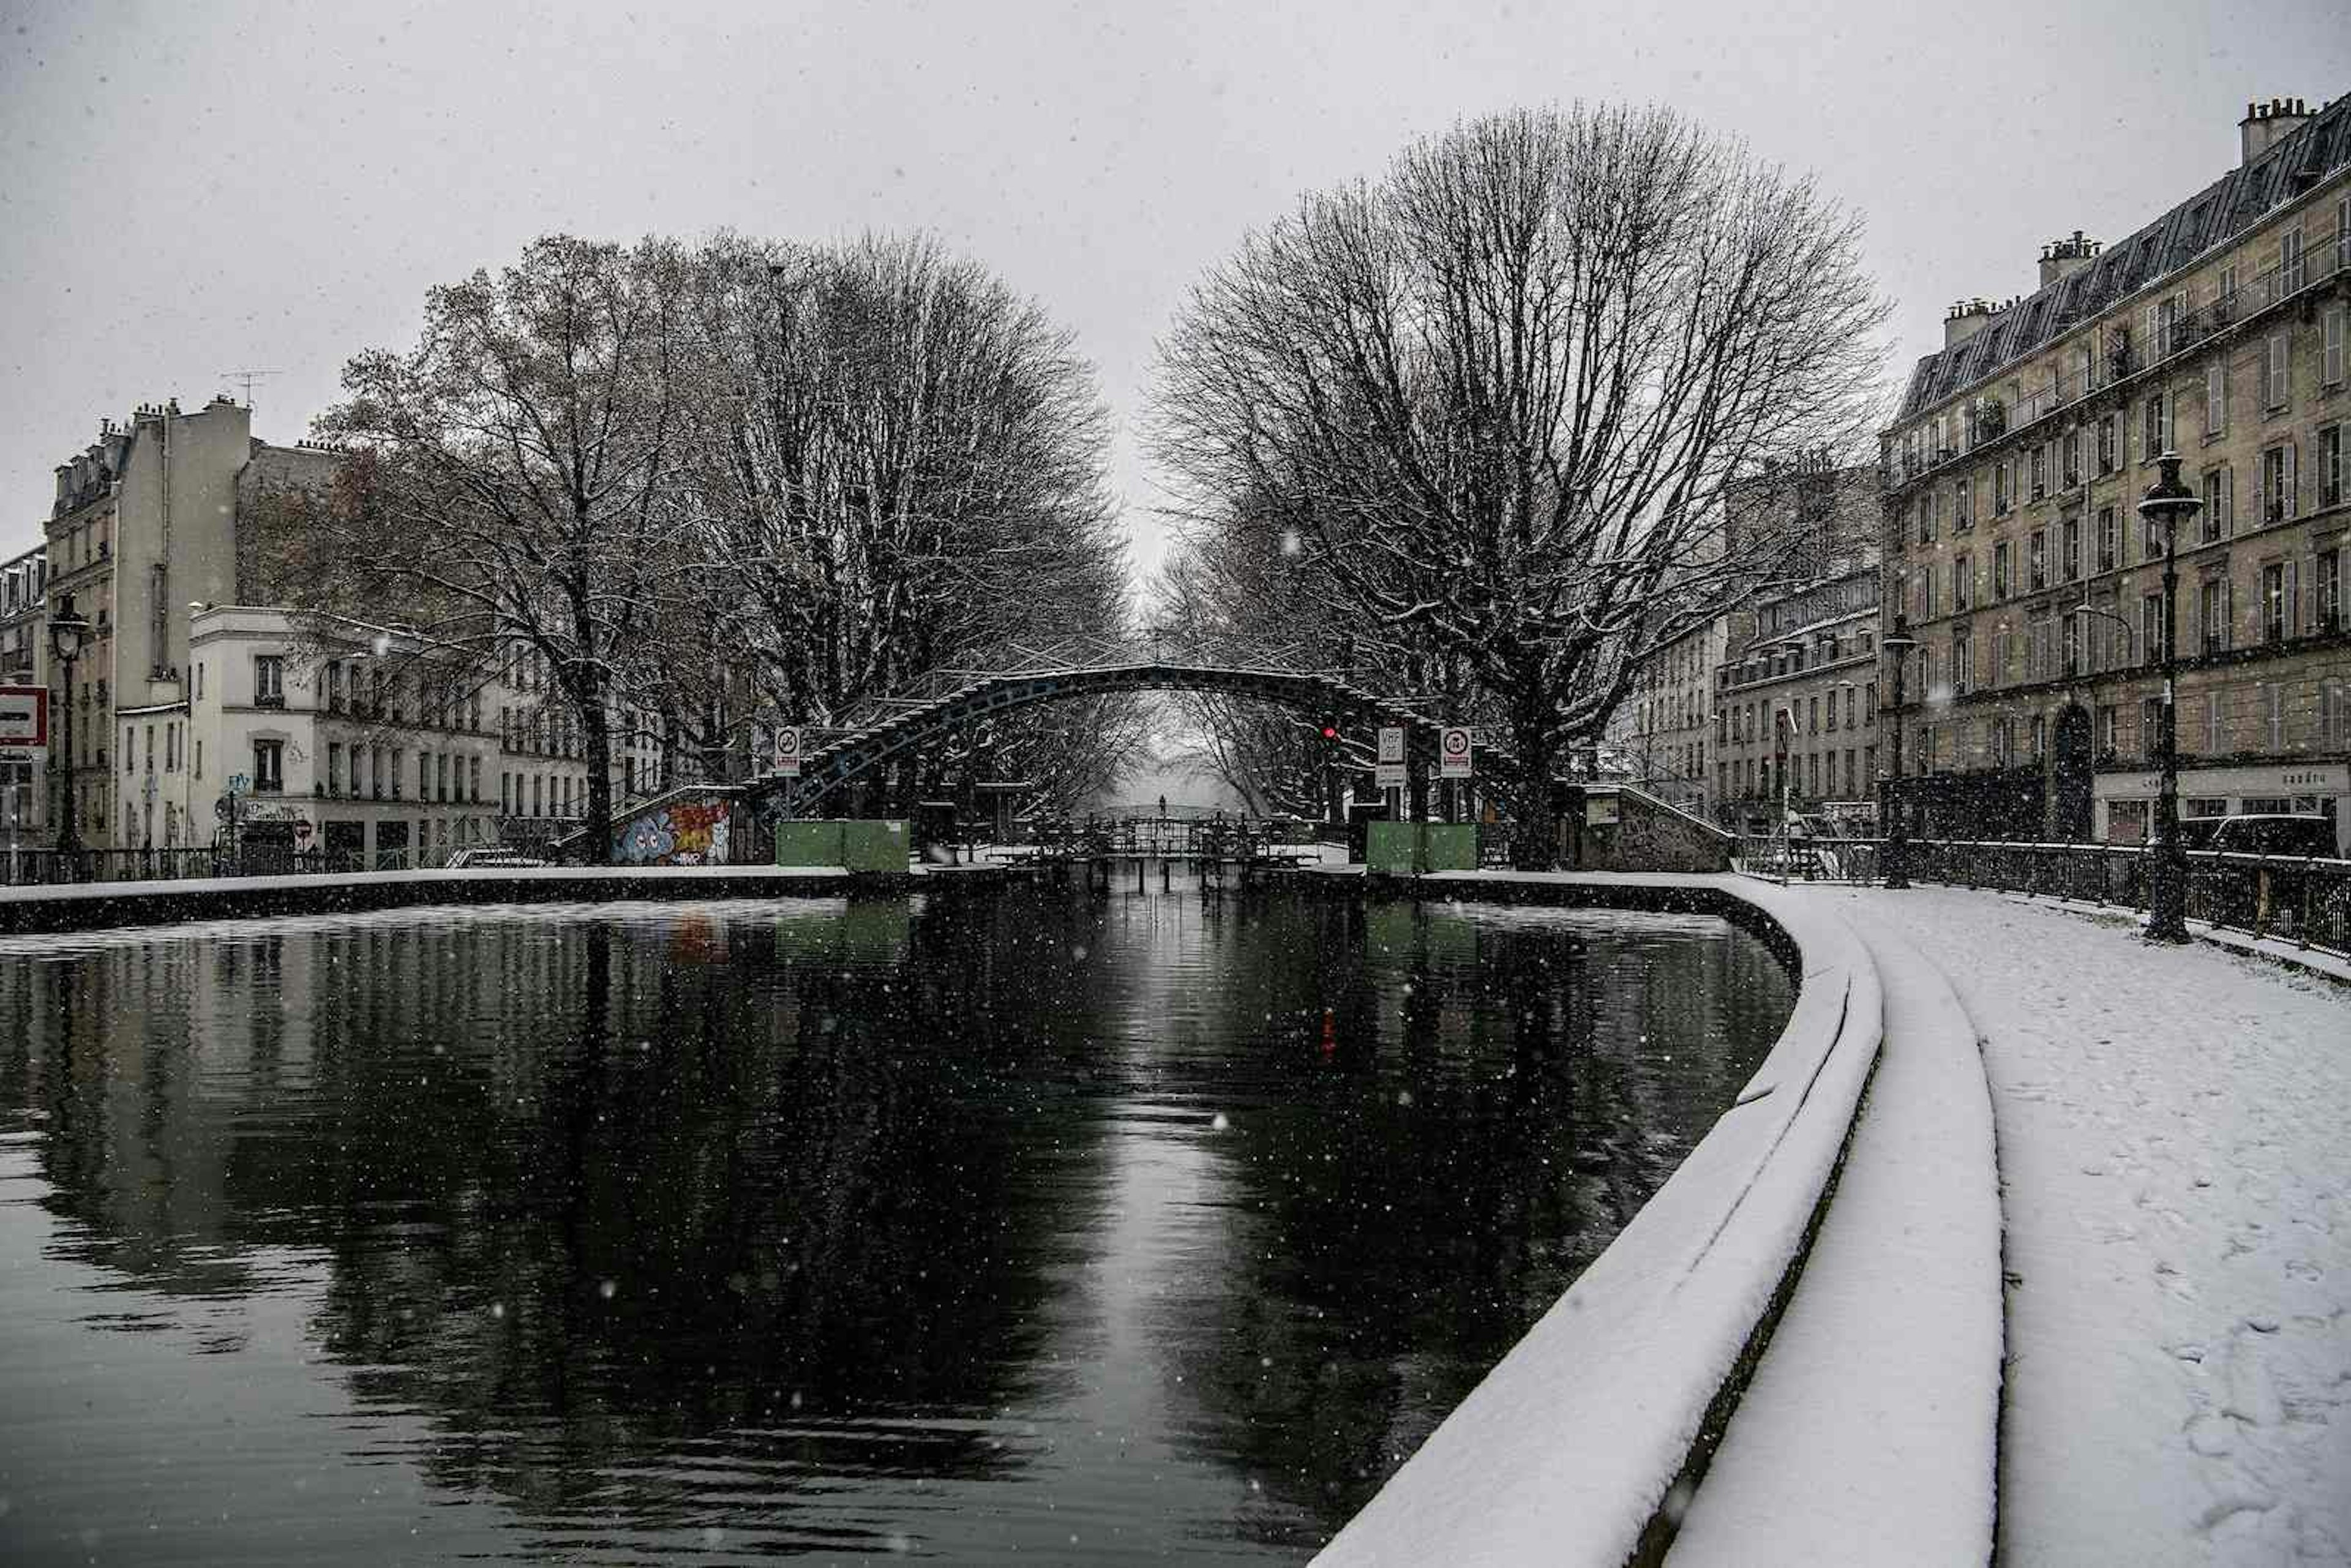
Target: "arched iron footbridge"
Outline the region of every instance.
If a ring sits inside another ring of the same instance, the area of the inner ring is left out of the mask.
[[[802,812],[830,794],[984,718],[1032,706],[1111,693],[1183,690],[1229,694],[1335,716],[1349,727],[1395,726],[1406,729],[1409,756],[1416,762],[1434,758],[1442,722],[1428,707],[1436,699],[1383,695],[1354,683],[1353,671],[1320,664],[1303,643],[1223,637],[1203,639],[1145,635],[1131,638],[1084,636],[1008,647],[988,667],[967,666],[935,670],[907,690],[867,705],[838,727],[802,728],[802,771],[794,798],[795,810]],[[752,788],[755,799],[778,803],[786,780],[770,777]]]

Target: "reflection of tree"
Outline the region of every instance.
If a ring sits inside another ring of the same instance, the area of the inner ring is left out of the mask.
[[[1056,1359],[1099,1325],[1100,1205],[1130,1151],[1108,1139],[1205,1138],[1178,1167],[1201,1176],[1200,1263],[1119,1302],[1161,1374],[1176,1445],[1261,1482],[1234,1528],[1289,1546],[1335,1529],[1614,1233],[1725,1103],[1784,1015],[1788,987],[1761,946],[1706,934],[1671,945],[1590,917],[1472,916],[1400,904],[1235,897],[1210,904],[1046,892],[1002,898],[632,914],[624,919],[487,915],[278,924],[208,940],[101,944],[70,963],[0,966],[0,1103],[41,1109],[40,1155],[61,1247],[148,1290],[232,1312],[290,1257],[326,1260],[313,1333],[364,1397],[432,1421],[422,1461],[438,1482],[511,1498],[533,1523],[704,1521],[730,1478],[764,1469],[762,1509],[798,1483],[996,1477],[1020,1461],[989,1446],[989,1419],[1066,1402]],[[1134,1130],[1172,1105],[1204,1113],[1189,1131]],[[1710,1040],[1687,1027],[1703,1007],[1728,1019]]]
[[[1404,905],[1276,907],[1264,917],[1293,927],[1237,949],[1225,1000],[1236,1031],[1277,1019],[1274,1089],[1229,1145],[1234,1235],[1225,1253],[1249,1278],[1170,1306],[1182,1396],[1200,1406],[1199,1443],[1236,1453],[1250,1472],[1327,1532],[1346,1520],[1571,1283],[1664,1180],[1770,1047],[1790,1000],[1785,979],[1758,944],[1712,935],[1678,943],[1536,925],[1474,925],[1458,916]],[[1290,946],[1311,948],[1313,964],[1280,963],[1270,955]],[[1698,1043],[1708,1010],[1720,1014],[1712,1045]]]
[[[272,998],[252,982],[252,947],[225,943],[241,980],[226,991],[192,987],[214,1065],[241,1068],[237,1098],[212,1101],[186,1049],[190,1018],[160,1001],[135,961],[113,951],[47,973],[78,977],[74,1031],[0,1061],[10,1088],[47,1076],[45,1166],[55,1207],[88,1227],[81,1253],[165,1292],[235,1291],[240,1281],[201,1258],[277,1245],[328,1251],[331,1268],[316,1332],[363,1396],[425,1410],[444,1428],[429,1462],[437,1479],[499,1490],[538,1510],[614,1497],[613,1467],[677,1441],[726,1427],[733,1450],[830,1474],[977,1475],[1006,1461],[971,1424],[912,1422],[852,1434],[810,1419],[873,1407],[978,1417],[1024,1398],[1050,1292],[1056,1198],[1096,1180],[1090,1118],[1040,1124],[1029,1112],[1072,1082],[1045,1017],[1062,989],[995,976],[951,915],[906,918],[903,905],[856,905],[802,919],[496,922],[454,932],[363,923],[284,936],[283,974],[333,981]],[[302,1061],[272,1065],[250,1018],[302,1019]],[[944,1071],[936,1041],[954,1036],[964,1056]],[[1030,980],[1057,967],[1041,947],[1029,954]],[[178,1062],[126,1076],[124,1063]]]

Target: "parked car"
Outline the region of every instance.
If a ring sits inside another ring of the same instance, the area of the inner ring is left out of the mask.
[[[2216,851],[2232,853],[2332,858],[2339,856],[2335,823],[2319,814],[2241,814],[2220,819],[2208,847]]]

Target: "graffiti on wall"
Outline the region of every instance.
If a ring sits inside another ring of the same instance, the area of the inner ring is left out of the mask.
[[[724,864],[728,862],[730,837],[730,804],[722,799],[673,802],[633,820],[615,836],[615,861],[626,864],[686,866]]]

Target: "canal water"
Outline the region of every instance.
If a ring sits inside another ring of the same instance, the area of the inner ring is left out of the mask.
[[[1792,1004],[1789,977],[1755,938],[1708,917],[1199,895],[1028,889],[971,898],[436,910],[0,943],[0,1562],[842,1561],[890,1553],[953,1563],[1302,1562],[1360,1506],[1655,1191],[1764,1055]]]

